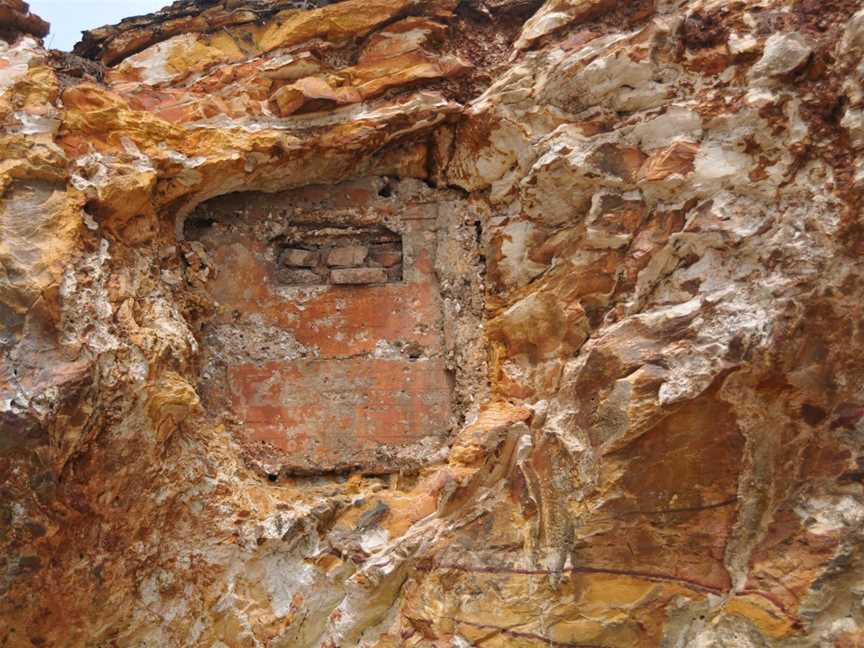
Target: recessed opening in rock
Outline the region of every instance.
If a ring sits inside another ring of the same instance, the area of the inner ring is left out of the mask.
[[[337,471],[389,472],[428,463],[446,450],[449,434],[460,418],[454,365],[446,357],[448,331],[453,331],[453,317],[441,295],[439,251],[462,207],[443,210],[431,197],[448,198],[450,192],[435,192],[419,182],[388,183],[380,177],[328,187],[313,187],[277,194],[245,193],[221,197],[201,205],[184,223],[184,238],[212,270],[206,288],[217,312],[202,330],[204,361],[200,387],[209,411],[222,417],[265,474],[308,474]],[[473,224],[465,226],[465,240],[474,244]]]

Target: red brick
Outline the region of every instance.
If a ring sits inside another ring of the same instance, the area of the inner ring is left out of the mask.
[[[353,268],[335,269],[331,271],[330,277],[333,284],[363,284],[386,283],[388,280],[387,272],[382,268],[377,268],[368,267],[364,268]]]
[[[329,266],[334,267],[352,267],[362,265],[366,259],[368,251],[365,246],[357,245],[346,245],[331,249],[327,255],[326,261]]]

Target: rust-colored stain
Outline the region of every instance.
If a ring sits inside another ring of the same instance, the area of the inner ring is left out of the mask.
[[[293,456],[292,463],[307,463],[311,466],[344,467],[367,464],[381,444],[400,445],[418,441],[446,429],[448,423],[450,390],[443,364],[437,360],[412,361],[359,358],[268,363],[261,366],[247,364],[230,366],[228,386],[233,413],[244,421],[244,435],[252,440],[265,441]]]

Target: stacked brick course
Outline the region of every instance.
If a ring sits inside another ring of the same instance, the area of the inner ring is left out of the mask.
[[[397,282],[402,280],[402,241],[399,235],[384,228],[330,228],[323,231],[307,228],[294,234],[278,253],[279,279],[286,284],[304,285],[333,284],[352,285]]]

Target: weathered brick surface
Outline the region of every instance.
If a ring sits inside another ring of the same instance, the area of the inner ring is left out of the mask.
[[[327,261],[328,265],[336,267],[349,267],[361,265],[366,259],[368,252],[366,246],[352,245],[338,247],[331,250],[327,257]]]
[[[244,240],[217,248],[210,253],[219,272],[210,284],[211,293],[218,301],[224,313],[216,321],[249,322],[251,317],[261,324],[290,331],[300,343],[315,350],[319,357],[344,357],[359,354],[371,354],[379,343],[415,343],[434,355],[441,350],[441,313],[437,287],[432,281],[396,283],[355,288],[349,286],[313,287],[308,294],[299,296],[289,292],[283,295],[279,284],[256,242]]]
[[[331,270],[331,283],[343,285],[385,283],[388,279],[387,272],[382,268],[344,268]]]
[[[307,360],[286,363],[242,364],[229,367],[228,386],[233,412],[243,420],[247,432],[253,439],[268,442],[285,453],[284,467],[295,472],[373,467],[373,459],[380,456],[386,469],[386,453],[428,437],[435,438],[447,429],[450,405],[450,387],[441,360],[421,360],[409,363],[401,359],[363,358]]]
[[[312,267],[318,264],[319,256],[316,251],[288,248],[282,254],[280,258],[281,262],[286,266],[299,267]]]
[[[283,271],[280,275],[286,282],[297,285],[312,285],[320,283],[321,278],[316,274],[310,270],[301,268],[293,268]]]

